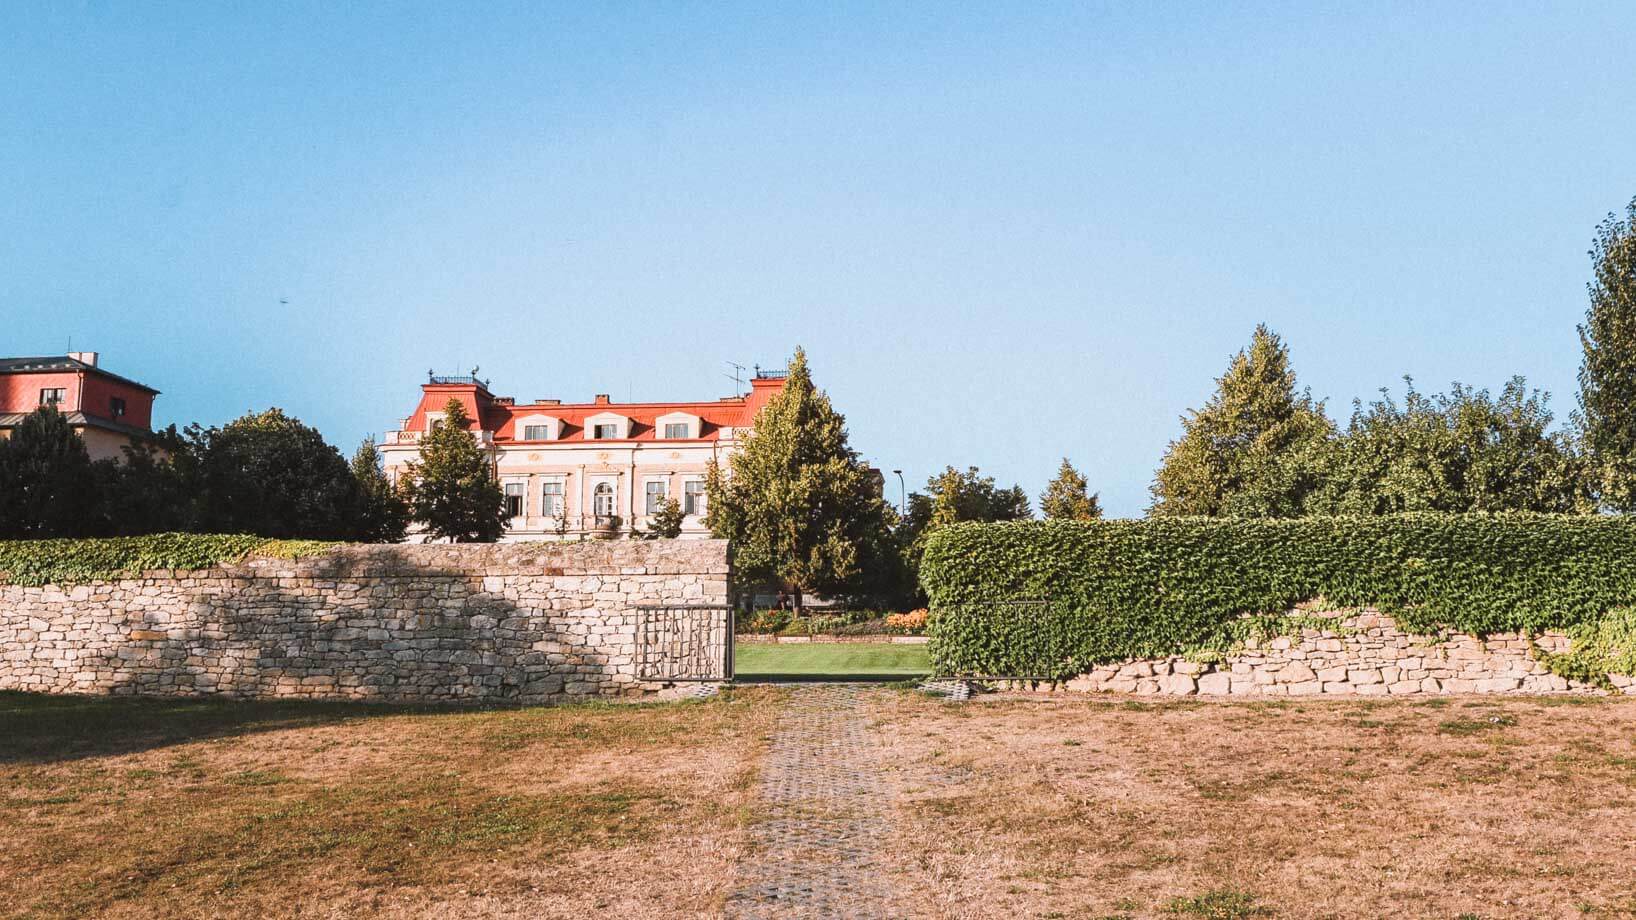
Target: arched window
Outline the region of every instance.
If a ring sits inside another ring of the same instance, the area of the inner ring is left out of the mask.
[[[600,518],[610,518],[615,516],[615,494],[613,485],[608,482],[601,482],[596,485],[593,491],[593,513]]]

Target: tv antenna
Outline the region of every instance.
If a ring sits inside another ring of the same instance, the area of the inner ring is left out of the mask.
[[[735,372],[722,375],[734,380],[735,384],[735,396],[739,396],[743,395],[743,375],[746,369],[743,365],[728,361],[727,365],[733,368]]]

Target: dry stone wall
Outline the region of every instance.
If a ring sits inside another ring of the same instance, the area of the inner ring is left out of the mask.
[[[201,695],[375,700],[397,702],[515,701],[540,702],[661,692],[670,685],[638,680],[636,655],[637,607],[661,603],[725,604],[729,598],[725,541],[690,540],[557,544],[344,546],[328,554],[295,560],[256,558],[232,566],[198,571],[155,571],[129,578],[69,586],[0,586],[0,689],[62,693]]]
[[[1468,635],[1416,636],[1401,631],[1392,618],[1373,610],[1316,614],[1334,620],[1333,628],[1304,628],[1299,635],[1252,642],[1211,665],[1176,657],[1103,666],[1058,686],[1069,691],[1180,695],[1285,696],[1375,696],[1456,693],[1563,692],[1601,692],[1590,686],[1551,674],[1533,651],[1560,653],[1569,649],[1566,635],[1549,633],[1533,638],[1512,634],[1493,635],[1481,640]],[[1632,692],[1631,678],[1612,676],[1616,689]]]

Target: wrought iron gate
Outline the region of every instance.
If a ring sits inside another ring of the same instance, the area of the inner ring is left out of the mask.
[[[734,609],[731,605],[693,605],[676,604],[637,607],[637,678],[646,681],[714,681],[731,680],[734,674],[733,655]]]

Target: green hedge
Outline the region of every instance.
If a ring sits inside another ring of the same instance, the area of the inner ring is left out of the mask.
[[[317,541],[276,540],[246,535],[170,534],[100,539],[59,539],[28,541],[0,541],[0,581],[20,585],[67,584],[116,578],[152,569],[201,569],[240,561],[250,555],[292,558],[326,552],[337,544]]]
[[[1445,629],[1476,634],[1554,629],[1592,630],[1607,611],[1636,602],[1636,518],[1517,515],[1416,514],[1390,517],[1229,520],[1189,519],[1095,522],[1024,522],[953,525],[929,538],[921,569],[922,583],[933,604],[931,654],[939,673],[1065,677],[1098,663],[1185,653],[1229,640],[1244,627],[1235,621],[1243,614],[1278,616],[1299,602],[1320,598],[1336,607],[1376,606],[1410,631],[1430,633]],[[983,602],[1020,597],[1048,599],[1049,605],[1034,608],[991,607]]]

